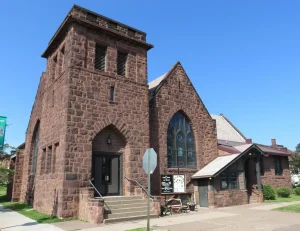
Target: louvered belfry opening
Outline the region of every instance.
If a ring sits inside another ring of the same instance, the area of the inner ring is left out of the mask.
[[[118,75],[125,76],[126,70],[126,66],[127,54],[119,52],[118,51],[117,62],[117,71]]]
[[[97,45],[96,44],[95,59],[95,69],[102,71],[105,71],[105,64],[106,50],[107,48],[103,46]]]

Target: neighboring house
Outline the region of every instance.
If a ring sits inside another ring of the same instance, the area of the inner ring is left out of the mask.
[[[147,175],[143,169],[143,154],[148,147],[154,148],[158,155],[157,166],[151,177],[152,194],[160,196],[160,178],[162,174],[184,174],[186,192],[178,196],[193,196],[198,204],[203,207],[217,207],[238,204],[245,204],[255,200],[262,201],[261,183],[271,183],[276,187],[283,185],[290,186],[290,178],[286,154],[283,149],[255,144],[248,140],[223,116],[211,116],[180,63],[176,63],[167,73],[148,84],[147,65],[147,53],[153,46],[146,41],[146,33],[110,19],[75,5],[71,10],[54,36],[42,56],[47,59],[47,70],[42,74],[27,129],[24,150],[17,153],[15,181],[12,198],[32,204],[35,210],[61,217],[76,217],[95,223],[101,223],[103,219],[119,213],[114,210],[110,211],[105,205],[115,199],[107,196],[125,196],[126,202],[137,199],[143,192],[139,184],[147,186]],[[154,215],[160,214],[160,205],[153,201],[152,206]],[[120,219],[132,215],[132,211],[122,212]],[[143,210],[133,216],[143,216],[147,210]],[[91,188],[91,180],[97,190]],[[100,193],[104,198],[98,198]],[[116,197],[120,200],[125,198]]]

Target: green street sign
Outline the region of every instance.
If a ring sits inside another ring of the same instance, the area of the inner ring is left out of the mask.
[[[4,148],[5,135],[6,125],[6,117],[2,116],[0,116],[0,150],[3,150]]]

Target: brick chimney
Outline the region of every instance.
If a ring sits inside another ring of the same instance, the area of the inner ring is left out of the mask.
[[[276,141],[276,139],[272,138],[274,139],[271,139],[272,146],[277,146]]]
[[[252,139],[247,139],[246,142],[248,144],[252,144]]]

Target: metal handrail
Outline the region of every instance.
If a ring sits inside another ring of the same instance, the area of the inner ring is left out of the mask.
[[[136,180],[132,179],[130,179],[124,175],[124,178],[127,179],[127,180],[135,183],[148,195],[148,191]],[[150,194],[150,198],[155,199],[157,198],[155,197]]]
[[[99,194],[100,198],[104,198],[103,197],[101,194],[96,188],[91,181],[95,179],[93,177],[90,181],[89,179],[89,182],[97,193]]]

